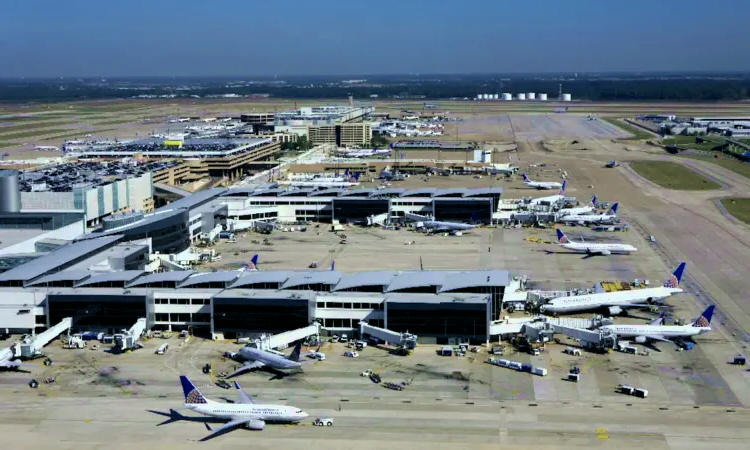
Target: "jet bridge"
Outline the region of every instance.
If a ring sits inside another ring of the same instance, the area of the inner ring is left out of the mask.
[[[320,331],[320,323],[315,322],[309,326],[290,331],[285,332],[274,335],[263,334],[258,338],[250,341],[247,345],[256,348],[267,351],[275,349],[285,349],[292,343],[306,339],[311,336],[318,336]]]
[[[35,336],[31,336],[24,339],[18,347],[19,354],[15,357],[28,358],[33,358],[41,355],[41,349],[58,336],[72,327],[72,318],[64,318],[61,322],[41,333]]]
[[[408,350],[413,350],[417,345],[417,336],[409,333],[401,333],[373,326],[364,321],[359,321],[360,331],[360,336],[363,337],[367,335],[375,337],[392,345]]]
[[[146,318],[140,318],[131,328],[124,333],[115,335],[115,343],[117,348],[122,351],[127,350],[134,349],[139,345],[138,341],[142,335],[146,328]]]

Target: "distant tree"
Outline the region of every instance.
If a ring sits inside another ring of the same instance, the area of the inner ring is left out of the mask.
[[[371,146],[383,147],[387,147],[389,145],[389,141],[383,136],[379,134],[373,134],[372,138],[370,142]]]

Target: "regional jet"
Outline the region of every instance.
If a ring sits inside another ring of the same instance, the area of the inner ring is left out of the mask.
[[[685,269],[686,263],[682,261],[664,282],[662,286],[658,287],[610,292],[603,292],[585,295],[559,297],[551,300],[539,309],[544,313],[573,313],[581,311],[600,309],[607,309],[610,315],[617,315],[627,308],[639,308],[648,307],[659,301],[672,295],[684,292],[679,286],[682,277]]]
[[[246,265],[239,269],[237,270],[241,272],[246,272],[257,271],[259,270],[258,265],[258,261],[259,255],[255,254]]]
[[[595,194],[588,205],[581,207],[568,208],[564,208],[559,210],[559,214],[566,216],[572,216],[589,215],[595,211],[597,199]]]
[[[715,306],[711,305],[695,320],[689,325],[623,325],[609,325],[599,328],[602,330],[607,330],[612,332],[620,338],[634,338],[635,343],[644,344],[650,341],[658,341],[674,343],[673,339],[686,338],[707,333],[711,331],[710,323],[714,312]]]
[[[547,190],[554,189],[558,189],[562,187],[562,184],[557,182],[536,182],[529,179],[525,172],[522,176],[523,181],[527,186],[538,189],[543,189]]]
[[[205,441],[236,428],[241,427],[253,430],[262,430],[267,422],[297,423],[308,417],[307,413],[293,406],[277,405],[266,405],[256,404],[249,395],[242,391],[235,381],[235,387],[238,391],[238,400],[234,403],[221,403],[205,398],[190,380],[185,376],[179,376],[185,399],[183,407],[200,414],[228,420],[226,424],[214,430],[205,422],[206,427],[211,433],[200,440]]]
[[[416,228],[426,230],[432,233],[436,233],[458,231],[467,231],[476,227],[476,225],[463,223],[439,221],[433,220],[431,216],[424,216],[410,213],[406,213],[405,218],[416,222]],[[475,212],[471,217],[470,222],[475,222],[477,214]]]
[[[300,361],[301,343],[298,343],[289,357],[284,355],[262,350],[254,347],[248,346],[243,347],[237,353],[231,352],[225,352],[224,356],[242,363],[242,367],[228,377],[233,377],[250,370],[266,367],[275,371],[298,369],[305,361]]]
[[[591,255],[599,255],[608,256],[612,254],[629,254],[638,250],[633,246],[628,244],[604,243],[571,242],[559,228],[556,231],[559,245],[566,249]]]
[[[602,214],[569,215],[563,216],[560,220],[561,222],[575,224],[589,224],[612,223],[616,222],[618,218],[617,213],[619,203],[614,203],[606,213]]]
[[[564,194],[567,183],[565,179],[561,186],[557,195],[550,196],[533,199],[529,203],[533,205],[545,203],[553,204],[561,201],[565,198]]]

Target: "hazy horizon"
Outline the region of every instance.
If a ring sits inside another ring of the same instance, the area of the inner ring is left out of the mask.
[[[539,0],[515,4],[485,0],[458,3],[439,0],[399,2],[391,0],[358,4],[336,0],[315,3],[292,0],[279,4],[225,0],[218,5],[192,0],[177,2],[148,2],[141,0],[104,4],[87,0],[68,1],[34,0],[4,4],[0,18],[0,78],[109,77],[206,77],[335,76],[422,74],[501,74],[735,72],[750,71],[750,62],[740,56],[750,51],[750,30],[743,21],[750,11],[750,2],[718,0],[710,4],[693,0],[674,2],[633,1],[622,3],[581,0],[574,2]],[[704,19],[711,9],[721,16],[721,26],[707,26]]]

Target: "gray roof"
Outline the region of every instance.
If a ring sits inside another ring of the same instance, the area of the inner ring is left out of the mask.
[[[415,197],[419,196],[430,197],[438,190],[432,187],[427,187],[429,188],[424,188],[407,190],[401,194],[401,197]]]
[[[372,192],[377,190],[374,188],[361,188],[359,189],[355,189],[345,190],[339,194],[339,197],[352,196],[360,196],[369,197]]]
[[[291,276],[286,281],[280,288],[285,289],[302,285],[313,284],[322,284],[337,285],[342,276],[342,273],[338,271],[324,270],[317,270],[315,271],[304,271],[296,272]]]
[[[308,196],[330,196],[334,197],[345,191],[345,189],[341,188],[329,188],[325,189],[319,190],[309,193]]]
[[[248,195],[250,196],[277,196],[281,193],[285,193],[285,189],[278,188],[274,188],[272,189],[266,189],[256,190],[253,192]]]
[[[248,298],[275,299],[283,300],[286,299],[306,299],[309,301],[316,297],[316,293],[311,291],[282,291],[258,289],[226,289],[213,296],[214,299],[223,298],[233,298],[244,297]]]
[[[129,282],[144,274],[146,272],[139,270],[127,270],[123,271],[109,272],[99,274],[95,274],[77,285],[77,287],[82,287],[93,284],[105,282],[120,281]]]
[[[139,227],[158,222],[172,216],[183,214],[183,209],[165,209],[161,208],[153,213],[144,217],[143,220],[137,221],[124,226],[108,230],[103,230],[100,232],[94,232],[83,235],[76,238],[76,241],[88,240],[116,234],[130,229]],[[176,203],[182,200],[178,200]]]
[[[500,286],[504,287],[508,285],[510,281],[510,276],[508,271],[502,270],[488,270],[484,271],[469,271],[452,274],[445,276],[442,284],[437,293],[442,293],[464,288],[490,286]]]
[[[386,298],[386,303],[429,303],[433,304],[446,303],[468,303],[485,304],[489,302],[491,298],[489,294],[454,294],[450,295],[416,294],[411,293],[407,294],[398,294],[388,295]]]
[[[41,257],[16,267],[15,268],[0,274],[0,281],[13,280],[19,280],[26,281],[31,280],[54,271],[59,271],[60,267],[71,263],[71,262],[97,250],[105,246],[119,241],[122,237],[121,235],[116,235],[95,239],[91,239],[68,244],[60,247]]]
[[[501,195],[503,191],[503,187],[488,187],[484,188],[476,188],[466,189],[465,191],[464,197],[471,197],[487,195]]]
[[[91,276],[92,272],[85,270],[66,270],[44,276],[39,278],[33,282],[28,284],[30,286],[46,283],[54,282],[59,281],[77,281],[82,280]]]
[[[194,271],[184,270],[186,271],[171,271],[151,274],[139,278],[127,286],[130,287],[136,287],[140,285],[144,285],[150,283],[173,281],[178,284],[187,279],[191,275],[195,273]]]
[[[393,278],[391,282],[386,289],[385,292],[392,292],[404,289],[429,286],[440,286],[443,284],[444,280],[447,275],[457,273],[452,271],[409,271],[407,272],[402,272]]]
[[[384,287],[389,285],[392,279],[397,273],[398,273],[397,271],[375,271],[344,274],[337,285],[331,291],[336,291],[358,287],[367,286],[379,285]]]
[[[465,188],[448,188],[446,189],[438,189],[434,192],[433,197],[438,197],[450,195],[455,194],[461,194],[461,196],[463,196],[469,191]]]
[[[384,189],[376,190],[370,194],[371,197],[384,196],[391,196],[393,195],[400,196],[407,191],[405,188],[388,188]]]
[[[309,196],[307,195],[317,190],[314,188],[300,188],[298,189],[288,190],[282,193],[279,193],[278,196]]]
[[[283,283],[297,271],[285,270],[275,270],[271,271],[259,270],[260,271],[245,272],[240,274],[242,275],[228,288],[239,288],[243,286],[261,283]]]
[[[227,283],[235,280],[242,273],[238,271],[219,271],[215,272],[206,272],[196,273],[191,276],[185,281],[178,286],[180,288],[187,287],[198,284],[211,282],[218,283],[222,282]]]
[[[218,188],[208,189],[210,190],[199,191],[191,195],[175,201],[156,210],[156,212],[185,208],[191,209],[199,204],[220,196],[227,192],[227,189]]]

